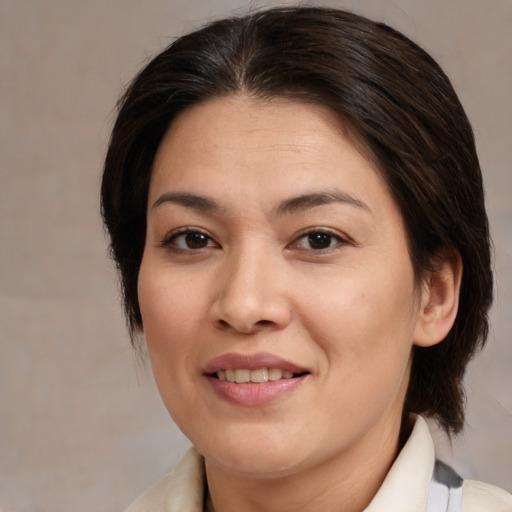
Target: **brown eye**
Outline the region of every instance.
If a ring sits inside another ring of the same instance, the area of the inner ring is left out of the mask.
[[[209,240],[207,236],[201,233],[197,232],[186,233],[185,237],[185,243],[189,249],[198,249],[206,247],[208,244],[208,240]]]
[[[165,244],[166,245],[182,250],[200,250],[209,247],[217,247],[217,244],[207,235],[198,231],[184,231],[171,236]]]
[[[343,245],[346,241],[341,236],[325,231],[312,231],[303,235],[295,242],[294,246],[300,249],[304,249],[317,251],[331,248],[339,245]]]
[[[310,248],[315,249],[324,249],[332,246],[333,236],[327,233],[317,232],[319,233],[312,233],[307,236],[308,241]]]

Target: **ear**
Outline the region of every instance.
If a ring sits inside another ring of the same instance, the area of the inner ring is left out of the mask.
[[[459,296],[463,267],[460,255],[457,251],[450,249],[441,249],[432,260],[432,267],[423,280],[421,292],[421,303],[413,339],[415,346],[428,347],[439,343],[446,337],[454,323],[458,310]]]

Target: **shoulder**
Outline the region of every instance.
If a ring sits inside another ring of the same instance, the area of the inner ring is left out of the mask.
[[[463,512],[512,512],[512,495],[500,488],[482,482],[471,480],[465,480],[463,484]]]
[[[170,473],[165,476],[139,497],[125,512],[179,512],[183,510],[190,512],[201,512],[203,508],[204,482],[204,462],[202,456],[193,448],[189,448]]]

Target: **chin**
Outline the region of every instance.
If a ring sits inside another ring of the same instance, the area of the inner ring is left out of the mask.
[[[274,479],[286,477],[297,472],[302,467],[301,461],[295,460],[291,457],[262,454],[260,449],[257,453],[246,454],[244,457],[237,454],[232,457],[228,454],[224,454],[210,461],[225,472],[243,478],[264,480],[265,479]]]
[[[261,434],[240,433],[229,439],[220,440],[214,444],[213,450],[211,444],[203,451],[200,446],[196,446],[205,457],[207,461],[228,473],[250,478],[272,478],[283,477],[293,473],[304,464],[304,454],[302,450],[283,439],[272,439],[272,436]]]

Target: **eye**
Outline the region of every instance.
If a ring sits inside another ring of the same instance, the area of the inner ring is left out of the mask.
[[[300,249],[317,250],[324,250],[345,243],[345,240],[340,236],[330,232],[317,230],[319,231],[311,231],[299,237],[294,244],[295,247]]]
[[[200,231],[189,229],[188,229],[169,235],[162,243],[162,245],[181,250],[198,250],[210,247],[218,247],[218,244],[214,242],[212,238]]]

